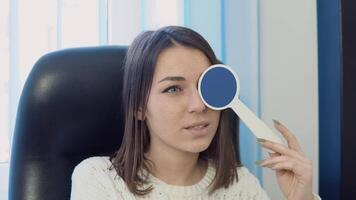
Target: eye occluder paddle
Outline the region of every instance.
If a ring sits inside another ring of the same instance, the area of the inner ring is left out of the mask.
[[[256,137],[272,141],[283,145],[281,138],[275,133],[260,119],[240,100],[239,101],[240,83],[239,78],[235,72],[229,67],[225,65],[221,64],[217,64],[211,66],[204,71],[200,77],[198,87],[199,94],[205,105],[214,110],[222,110],[228,108],[232,108],[232,109],[246,125]]]

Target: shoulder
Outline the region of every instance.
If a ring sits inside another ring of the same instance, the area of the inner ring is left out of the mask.
[[[228,187],[226,193],[225,191],[225,195],[227,195],[233,199],[237,198],[242,199],[252,199],[269,200],[269,198],[265,191],[264,191],[255,175],[250,172],[248,168],[241,166],[242,167],[237,167],[236,169],[238,176],[238,180],[234,179],[233,184]]]
[[[253,177],[255,177],[249,170],[249,169],[243,166],[238,167],[236,168],[239,178],[240,180],[240,178],[243,179],[249,179]]]
[[[259,188],[260,186],[260,184],[258,180],[254,174],[249,171],[249,169],[243,166],[235,168],[237,169],[238,178],[237,183],[241,185],[248,185],[250,189],[252,187],[255,188]]]
[[[93,179],[101,180],[105,179],[107,181],[113,181],[118,178],[116,172],[114,168],[111,168],[111,161],[110,161],[108,156],[93,156],[95,157],[90,157],[83,160],[78,164],[75,167],[73,171],[71,179],[80,179],[84,180]]]
[[[95,157],[90,157],[85,159],[75,166],[73,173],[73,174],[92,173],[105,173],[109,171],[109,167],[111,166],[111,161],[110,163],[109,157],[103,156],[93,156]]]
[[[71,177],[72,183],[71,200],[92,199],[127,199],[128,194],[124,183],[113,168],[111,170],[111,163],[108,157],[102,157],[96,156],[85,159],[75,166]]]
[[[111,163],[108,156],[92,156],[94,157],[90,157],[83,160],[77,165],[76,166],[75,168],[80,168],[95,167],[99,167],[103,168],[107,167],[111,165]]]

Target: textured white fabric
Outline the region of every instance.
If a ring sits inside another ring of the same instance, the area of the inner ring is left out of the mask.
[[[212,195],[208,195],[209,183],[213,180],[215,173],[215,167],[209,162],[208,168],[204,177],[196,184],[189,186],[178,186],[170,185],[149,174],[149,179],[154,188],[152,192],[145,196],[136,196],[131,193],[123,180],[119,177],[114,169],[110,170],[108,169],[111,165],[108,156],[100,157],[91,157],[84,160],[75,167],[72,176],[72,183],[71,200],[116,200],[123,199],[127,200],[140,199],[151,199],[160,200],[167,199],[178,200],[182,199],[186,200],[211,199],[221,199],[258,200],[270,200],[266,193],[261,187],[255,176],[249,172],[247,168],[243,167],[237,168],[239,180],[229,187],[216,190]],[[315,199],[319,199],[316,195]]]

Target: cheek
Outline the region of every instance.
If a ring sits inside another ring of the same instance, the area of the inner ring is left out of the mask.
[[[212,115],[213,120],[214,118],[214,123],[215,127],[217,127],[219,123],[221,115],[221,111],[211,111],[213,112]]]
[[[159,134],[163,133],[172,132],[173,130],[177,130],[181,128],[182,124],[180,120],[182,119],[181,114],[183,113],[182,108],[178,101],[173,101],[169,99],[159,98],[152,98],[148,105],[147,116],[149,122],[153,131]]]

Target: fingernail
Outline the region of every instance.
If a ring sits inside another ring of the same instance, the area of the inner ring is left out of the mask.
[[[273,122],[278,125],[282,124],[278,121],[274,119],[273,118]]]
[[[265,142],[266,140],[262,138],[257,138],[257,141],[261,143]]]

